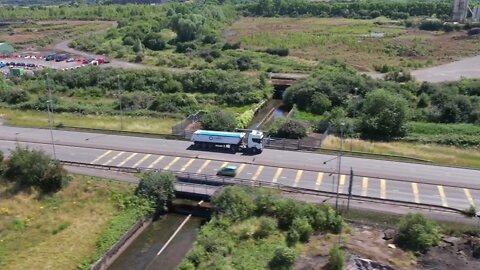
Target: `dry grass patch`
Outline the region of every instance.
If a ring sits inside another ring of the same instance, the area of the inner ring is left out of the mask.
[[[99,181],[91,177],[75,176],[68,186],[58,193],[42,197],[35,191],[11,193],[12,183],[1,181],[0,186],[0,203],[1,207],[0,218],[0,268],[5,270],[12,269],[74,269],[87,257],[94,253],[96,248],[95,244],[108,219],[120,212],[111,199],[110,194],[114,192],[127,192],[133,189],[132,185],[110,181]]]
[[[376,65],[388,64],[393,65],[414,65],[418,66],[439,64],[448,62],[464,57],[478,54],[480,43],[473,39],[468,39],[466,32],[438,33],[406,28],[400,25],[396,25],[386,18],[379,18],[372,20],[364,20],[340,18],[242,18],[234,23],[228,31],[227,40],[231,42],[241,41],[243,47],[253,50],[271,48],[290,48],[290,56],[314,60],[321,60],[334,58],[346,62],[363,71],[370,70]],[[369,37],[370,33],[384,33],[384,38],[377,38]],[[380,21],[384,24],[374,24]]]
[[[69,126],[87,128],[105,129],[114,130],[120,130],[120,116],[107,116],[85,115],[70,113],[55,113],[54,118],[55,124],[62,124],[65,126]],[[171,134],[171,127],[180,119],[170,118],[136,117],[125,116],[123,120],[125,131],[149,132],[154,133]],[[30,127],[38,127],[43,128],[48,127],[48,116],[46,112],[30,111],[23,111],[8,109],[0,109],[0,117],[4,118],[6,125]]]
[[[480,168],[480,151],[473,149],[468,149],[432,144],[421,144],[401,142],[375,142],[356,139],[346,139],[344,142],[344,149],[349,150],[351,144],[354,151],[358,151],[371,153],[386,154],[399,155],[408,157],[412,157],[429,160],[439,164],[445,165],[462,166],[476,168]],[[340,145],[340,138],[330,135],[329,135],[322,144],[322,147],[335,149],[339,149]]]

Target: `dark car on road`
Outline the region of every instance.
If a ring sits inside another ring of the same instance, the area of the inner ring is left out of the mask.
[[[220,176],[224,176],[235,177],[236,175],[237,170],[237,166],[233,166],[232,165],[228,166],[225,166],[221,168],[217,171],[217,175]]]

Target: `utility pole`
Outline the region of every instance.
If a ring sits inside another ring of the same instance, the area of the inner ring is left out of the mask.
[[[355,136],[355,127],[354,127],[356,116],[357,98],[357,93],[358,89],[356,86],[354,89],[353,103],[354,101],[353,108],[353,120],[351,126],[351,136],[352,134],[350,141],[350,152],[354,151],[353,150],[353,140]]]
[[[351,167],[350,173],[349,186],[348,194],[347,209],[347,213],[349,210],[349,208],[352,195],[353,181],[354,174],[353,173],[353,168]]]
[[[117,75],[118,89],[118,96],[120,112],[120,130],[123,130],[123,110],[121,98],[121,90],[120,77],[121,76]]]
[[[341,168],[341,161],[343,146],[343,132],[345,124],[346,123],[341,123],[341,128],[340,126],[341,132],[340,151],[340,153],[338,157],[338,161],[337,180],[337,188],[336,197],[335,208],[338,213],[338,209],[339,191],[340,180]]]
[[[49,84],[49,80],[48,73],[46,75],[46,84],[48,91],[47,109],[48,113],[48,120],[51,138],[53,154],[55,160],[57,159],[56,154],[55,144],[54,140],[53,131],[53,105],[52,92],[51,88]]]

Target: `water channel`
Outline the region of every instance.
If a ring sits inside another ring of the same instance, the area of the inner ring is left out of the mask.
[[[178,266],[192,246],[195,240],[201,225],[205,219],[199,217],[191,216],[181,229],[178,232],[161,254],[157,254],[177,229],[186,219],[188,215],[171,213],[161,216],[155,221],[136,239],[131,244],[115,261],[107,270],[173,270]]]

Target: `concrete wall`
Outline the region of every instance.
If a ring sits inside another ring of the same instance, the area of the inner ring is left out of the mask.
[[[468,4],[468,0],[455,0],[454,2],[452,20],[454,21],[462,23],[465,21],[467,14]]]
[[[475,8],[474,6],[473,13],[472,19],[475,21],[480,21],[480,6],[476,6]]]

